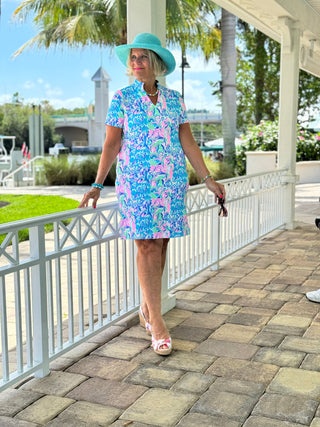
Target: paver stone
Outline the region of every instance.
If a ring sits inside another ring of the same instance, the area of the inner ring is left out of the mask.
[[[58,396],[63,396],[83,382],[88,379],[83,375],[75,374],[59,371],[52,371],[49,376],[42,378],[35,378],[29,381],[20,388],[26,390],[30,390],[35,391],[39,393]]]
[[[320,373],[318,372],[292,368],[281,368],[269,386],[267,390],[269,392],[307,397],[311,399],[320,399]]]
[[[213,334],[209,336],[209,339],[228,341],[243,343],[249,343],[259,330],[260,328],[247,326],[228,323],[221,326]]]
[[[203,354],[210,354],[218,357],[222,356],[227,357],[232,357],[236,359],[242,359],[247,360],[252,358],[257,351],[258,351],[259,347],[248,344],[242,343],[210,339],[208,339],[200,344],[194,351]]]
[[[177,427],[193,427],[197,426],[206,427],[240,427],[241,423],[238,422],[225,417],[215,416],[205,414],[197,413],[189,413],[185,415],[177,425]]]
[[[18,418],[12,418],[4,416],[0,416],[0,426],[7,427],[37,427],[40,425],[35,423],[34,423],[17,419]]]
[[[121,380],[131,373],[138,365],[138,364],[131,361],[122,360],[112,358],[90,355],[83,359],[82,359],[69,368],[67,371],[68,372],[76,373],[85,375],[92,377],[98,377],[106,379]]]
[[[195,372],[188,372],[182,377],[173,385],[172,390],[177,391],[195,393],[199,394],[205,392],[211,384],[215,381],[216,377],[208,374],[203,374]]]
[[[298,351],[303,351],[307,353],[315,353],[319,354],[320,352],[319,340],[318,339],[314,339],[302,337],[294,337],[289,336],[291,337],[286,337],[280,345],[279,347],[282,349]]]
[[[125,409],[138,399],[147,389],[143,386],[139,386],[126,383],[118,382],[111,380],[105,380],[98,378],[91,378],[70,392],[67,396],[73,399],[78,400],[86,401],[103,405],[110,406],[122,409]]]
[[[223,377],[243,380],[248,381],[252,381],[258,383],[269,384],[280,368],[271,364],[266,364],[244,360],[228,358],[221,357],[214,362],[207,370],[206,373]]]
[[[122,359],[129,360],[145,349],[151,345],[151,342],[143,340],[131,339],[124,339],[117,337],[112,340],[99,348],[92,353],[99,356],[104,356]]]
[[[213,415],[225,416],[234,420],[244,422],[247,417],[251,412],[258,398],[259,397],[254,398],[250,396],[226,392],[221,392],[209,389],[210,390],[202,395],[192,408],[191,412],[198,412]]]
[[[250,416],[247,420],[243,425],[243,427],[305,427],[305,425],[278,420],[271,418],[256,416]]]
[[[252,414],[289,421],[309,425],[313,417],[318,406],[318,401],[307,399],[300,397],[265,393],[253,410]]]
[[[7,416],[12,417],[35,401],[42,397],[42,394],[36,392],[23,390],[19,389],[8,389],[0,393],[0,416]]]
[[[242,394],[257,398],[262,395],[265,390],[265,385],[257,383],[251,381],[247,381],[222,377],[218,377],[215,382],[211,385],[210,390],[229,392],[230,393]]]
[[[95,424],[101,426],[108,426],[120,416],[122,412],[121,410],[117,408],[104,406],[97,404],[89,402],[82,401],[78,401],[73,404],[66,409],[58,416],[57,421],[57,425],[64,425],[69,426],[73,422],[75,427],[79,422],[86,423],[89,427]]]
[[[54,418],[60,413],[74,402],[74,400],[68,398],[62,397],[57,396],[47,395],[38,400],[34,403],[26,408],[22,411],[16,415],[16,418],[21,419],[25,421],[33,422],[39,424],[44,425]]]
[[[255,355],[253,360],[264,363],[268,363],[280,366],[289,367],[299,367],[301,363],[305,356],[305,353],[300,352],[296,351],[289,351],[283,350],[276,348],[271,348],[265,347],[267,348],[261,348]]]
[[[185,352],[179,351],[172,354],[161,363],[160,366],[166,368],[179,369],[187,371],[198,372],[203,372],[212,364],[215,359],[216,358],[210,355],[200,354],[193,352]]]
[[[123,413],[120,419],[127,419],[153,425],[154,426],[162,426],[164,427],[175,426],[181,418],[189,409],[193,404],[197,398],[194,394],[180,393],[162,389],[151,389],[141,397]]]
[[[141,385],[152,388],[169,388],[183,375],[183,371],[179,370],[167,369],[151,366],[142,366],[133,372],[126,378],[126,382]]]

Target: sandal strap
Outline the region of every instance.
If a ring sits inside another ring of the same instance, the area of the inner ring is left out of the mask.
[[[153,338],[152,339],[152,345],[155,351],[156,350],[160,350],[162,346],[167,346],[168,349],[171,349],[172,344],[171,339],[170,337],[166,339],[161,339],[157,340]]]
[[[140,307],[140,313],[145,323],[145,328],[146,330],[151,332],[151,324],[147,321],[141,306]]]

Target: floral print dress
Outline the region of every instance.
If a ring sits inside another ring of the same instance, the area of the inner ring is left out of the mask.
[[[120,236],[125,239],[152,239],[177,237],[189,234],[189,229],[185,204],[188,181],[185,158],[179,139],[179,125],[188,121],[186,115],[184,103],[179,93],[158,84],[158,100],[156,106],[152,103],[143,88],[143,83],[136,80],[132,85],[117,91],[112,100],[105,124],[123,128],[121,147],[118,157],[117,166],[116,191],[118,198],[121,217],[120,226]]]

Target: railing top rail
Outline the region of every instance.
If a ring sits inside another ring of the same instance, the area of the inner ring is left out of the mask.
[[[83,216],[85,214],[95,213],[98,211],[103,211],[109,209],[113,209],[117,208],[118,204],[117,202],[108,202],[100,205],[95,208],[89,207],[81,209],[77,208],[56,213],[30,218],[25,219],[17,221],[9,222],[0,225],[0,234],[4,234],[10,231],[17,231],[26,228],[34,227],[39,225],[61,220]]]
[[[102,211],[110,209],[114,209],[118,207],[118,202],[109,202],[104,204],[98,205],[95,209],[91,207],[78,209],[79,208],[74,209],[51,214],[41,216],[37,217],[24,219],[19,221],[10,222],[0,225],[0,234],[8,233],[6,232],[11,231],[17,231],[22,229],[65,219],[70,218],[80,217],[86,214],[94,213],[98,211]],[[279,169],[279,170],[249,175],[227,179],[219,181],[224,184],[232,183],[241,182],[258,177],[266,175],[274,175],[287,172],[287,169]],[[189,192],[193,192],[205,187],[203,183],[198,185],[193,186],[189,190]]]
[[[273,174],[275,174],[274,175],[288,172],[288,169],[283,168],[283,169],[272,170],[254,174],[250,174],[237,177],[234,177],[218,181],[219,183],[226,184],[230,183],[239,182],[257,177]],[[201,183],[202,184],[195,185],[190,188],[189,191],[197,190],[205,185]]]

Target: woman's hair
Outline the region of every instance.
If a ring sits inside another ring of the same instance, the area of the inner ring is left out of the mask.
[[[164,75],[167,71],[167,67],[163,60],[160,57],[160,56],[153,51],[148,49],[146,49],[147,54],[148,54],[150,65],[154,72],[156,76],[160,76]],[[128,76],[133,75],[132,70],[130,66],[130,60],[132,49],[130,49],[130,50],[127,61],[127,73],[126,73]]]

